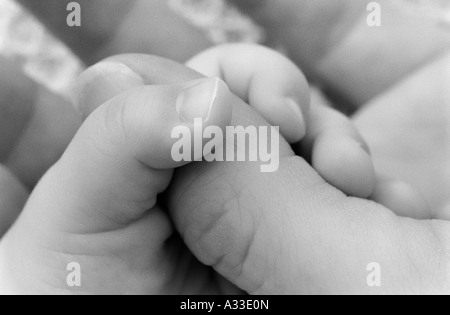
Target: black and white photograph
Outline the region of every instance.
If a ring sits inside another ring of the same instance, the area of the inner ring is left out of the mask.
[[[282,306],[297,307],[299,295],[450,295],[450,0],[0,0],[0,295],[141,295],[162,297],[148,300],[173,313],[282,312]]]

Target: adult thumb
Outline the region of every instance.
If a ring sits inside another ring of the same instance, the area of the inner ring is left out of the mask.
[[[138,219],[156,205],[158,194],[166,189],[172,177],[173,169],[193,161],[194,157],[182,160],[175,158],[172,153],[175,144],[179,142],[179,133],[173,131],[180,130],[192,135],[201,127],[216,126],[224,129],[230,123],[232,110],[230,104],[231,93],[225,83],[218,79],[200,79],[183,84],[158,86],[145,86],[134,88],[111,99],[96,109],[86,120],[61,159],[45,176],[33,192],[21,220],[40,220],[61,230],[73,233],[91,233],[114,230]],[[193,124],[197,118],[202,120],[203,124]],[[189,137],[188,148],[193,147]]]

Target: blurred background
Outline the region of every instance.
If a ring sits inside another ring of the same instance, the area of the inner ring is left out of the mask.
[[[61,43],[54,39],[36,19],[26,12],[13,0],[0,0],[0,54],[21,65],[27,74],[53,91],[65,93],[72,80],[83,68],[78,59]],[[194,0],[184,1],[186,5],[192,4],[192,10],[178,10],[174,5],[174,10],[188,19],[193,20],[195,24],[201,24],[205,20],[213,18],[220,20],[223,25],[216,30],[212,35],[215,42],[243,41],[248,42],[260,42],[265,37],[261,29],[247,17],[232,10],[224,10],[223,7],[227,5],[224,0]],[[450,0],[394,0],[405,5],[405,9],[418,10],[424,15],[428,15],[436,19],[450,21]],[[195,10],[200,11],[193,14]]]
[[[78,74],[82,67],[81,64],[69,50],[62,44],[53,38],[37,20],[25,11],[13,0],[0,0],[0,54],[13,61],[21,65],[26,73],[34,79],[43,84],[52,90],[59,92],[65,92],[72,78]]]
[[[26,73],[35,80],[43,84],[53,91],[65,94],[73,79],[83,68],[82,63],[61,43],[45,30],[44,26],[13,0],[0,0],[0,54],[21,65]],[[173,10],[197,25],[205,24],[210,27],[212,19],[220,23],[210,34],[211,40],[216,43],[233,42],[261,42],[264,36],[262,30],[248,18],[221,0],[168,1],[172,3]],[[182,7],[178,3],[183,3]],[[186,10],[188,6],[192,7]]]

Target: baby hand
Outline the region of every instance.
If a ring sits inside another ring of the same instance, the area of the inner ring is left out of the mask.
[[[324,179],[347,195],[364,198],[370,197],[402,216],[408,216],[419,219],[430,218],[426,202],[418,191],[406,183],[376,175],[369,147],[349,118],[315,99],[310,100],[310,93],[307,81],[297,66],[281,54],[262,46],[241,44],[232,44],[214,47],[189,60],[187,65],[205,75],[212,77],[221,77],[235,94],[248,103],[271,124],[280,127],[280,132],[300,156],[310,159],[312,165]]]
[[[234,44],[215,47],[195,57],[188,62],[189,66],[207,76],[214,77],[221,77],[229,86],[231,91],[247,102],[274,126],[279,126],[282,134],[294,147],[300,155],[310,157],[313,166],[323,178],[346,194],[364,198],[368,198],[374,190],[376,180],[374,167],[370,155],[368,146],[358,132],[349,119],[331,108],[314,103],[310,106],[310,91],[307,81],[295,64],[280,54],[267,48],[255,45]]]

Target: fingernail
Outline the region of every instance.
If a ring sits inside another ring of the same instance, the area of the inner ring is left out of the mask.
[[[299,105],[295,100],[291,98],[286,98],[285,102],[290,112],[293,122],[285,124],[284,126],[280,126],[281,132],[285,136],[287,141],[291,143],[295,143],[298,142],[304,138],[306,134],[306,124],[305,119]]]
[[[205,79],[197,81],[183,91],[178,97],[176,106],[177,112],[181,120],[192,123],[200,117],[204,122],[208,121],[210,117],[217,99],[218,94],[221,87],[226,85],[223,81],[218,78],[212,79]]]
[[[88,114],[93,110],[110,99],[128,90],[136,87],[145,85],[142,77],[126,65],[118,62],[108,61],[104,61],[91,68],[81,75],[71,92],[70,97],[75,108],[84,114]]]

